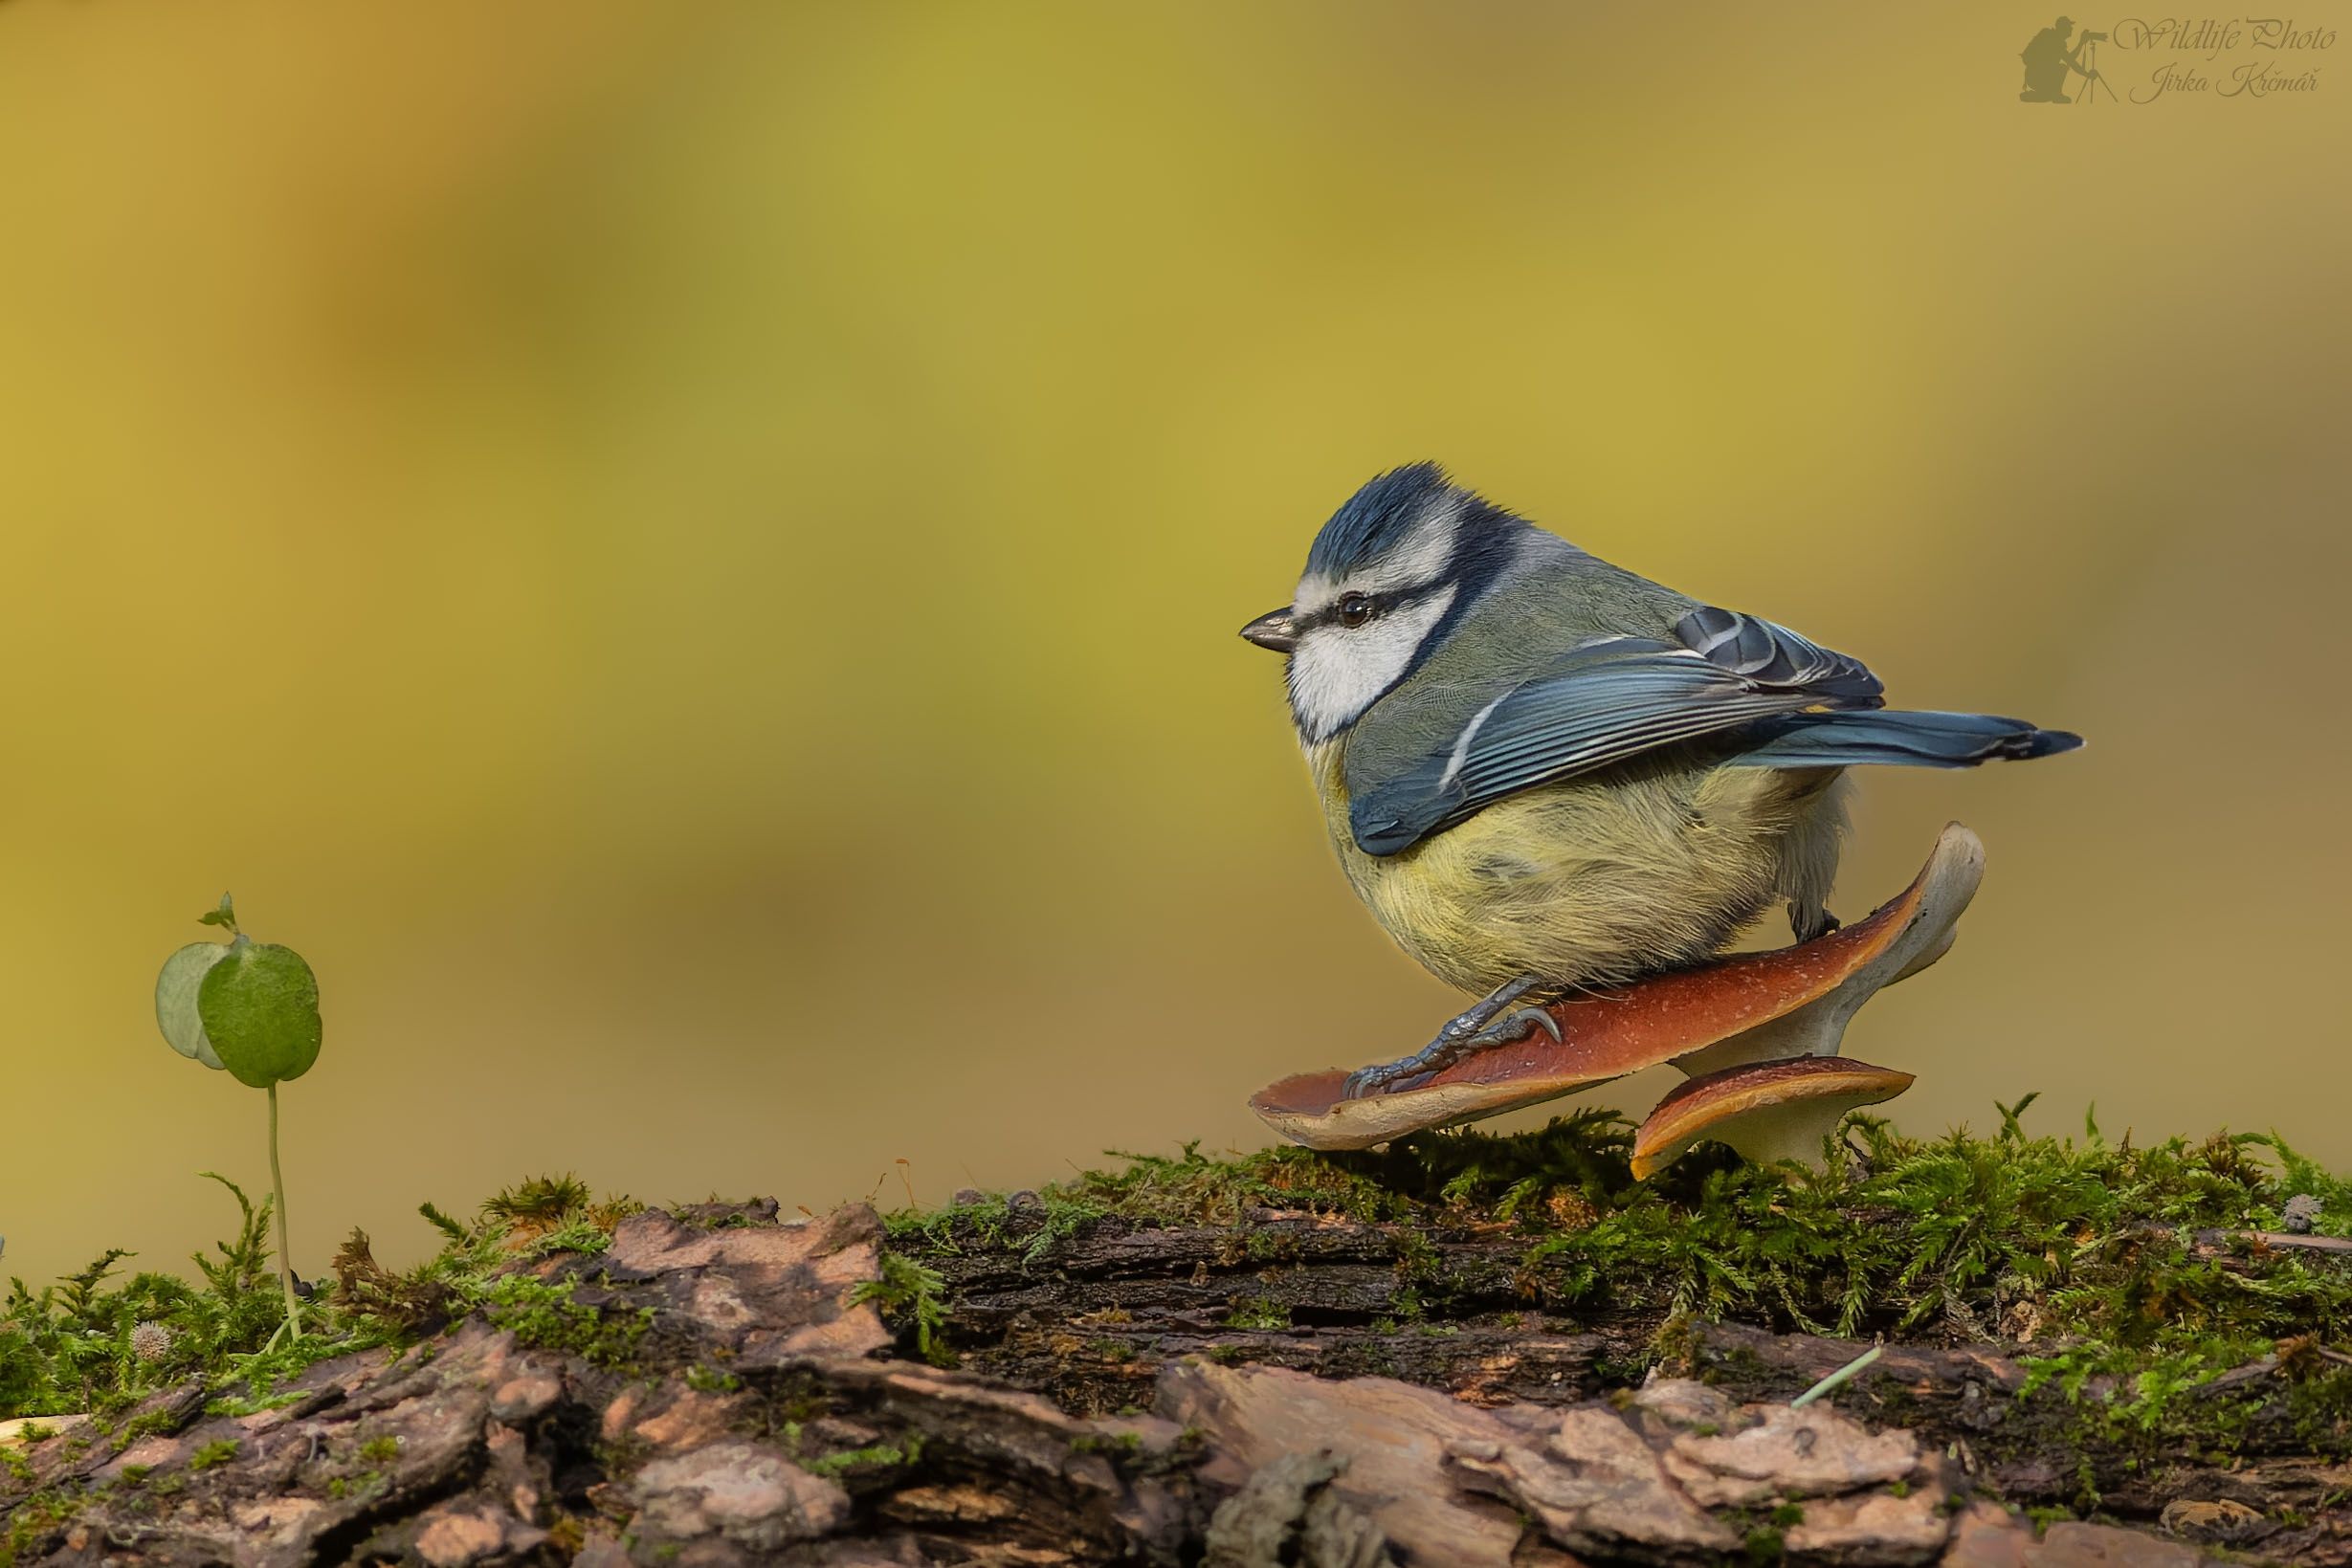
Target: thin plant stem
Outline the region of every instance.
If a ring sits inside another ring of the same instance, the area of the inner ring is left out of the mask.
[[[285,1325],[294,1339],[300,1340],[299,1311],[291,1264],[287,1209],[278,1151],[278,1104],[277,1084],[272,1081],[267,1090],[269,1108],[269,1151],[276,1212],[279,1270],[286,1315]]]
[[[1880,1358],[1885,1347],[1881,1344],[1873,1347],[1843,1366],[1831,1373],[1789,1402],[1791,1408],[1801,1407],[1831,1392]]]

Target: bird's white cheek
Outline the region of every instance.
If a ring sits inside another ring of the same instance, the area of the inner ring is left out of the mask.
[[[1288,674],[1291,701],[1301,735],[1310,743],[1322,741],[1363,711],[1384,687],[1378,672],[1340,644],[1342,633],[1325,628],[1306,634],[1294,654]]]
[[[1325,625],[1306,633],[1291,659],[1288,679],[1294,715],[1303,739],[1312,743],[1323,741],[1358,718],[1404,674],[1423,641],[1453,601],[1454,590],[1450,585],[1442,591],[1356,629]]]

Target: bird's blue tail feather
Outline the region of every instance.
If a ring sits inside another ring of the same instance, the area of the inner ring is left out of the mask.
[[[2070,732],[2041,729],[2026,721],[1998,716],[1936,712],[1875,710],[1790,716],[1760,728],[1761,742],[1732,760],[1737,766],[1799,767],[1883,764],[1950,768],[1971,766],[1995,759],[2030,759],[2075,749],[2082,738]]]

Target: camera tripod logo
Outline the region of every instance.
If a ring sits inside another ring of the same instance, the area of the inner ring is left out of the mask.
[[[2094,102],[2102,90],[2113,102],[2115,90],[2104,82],[2097,66],[2097,45],[2108,39],[2109,33],[2085,29],[2069,46],[2073,21],[2064,15],[2057,17],[2052,26],[2038,32],[2020,54],[2024,66],[2024,86],[2019,96],[2021,101],[2049,103]],[[2078,99],[2066,91],[2073,76],[2083,78]]]

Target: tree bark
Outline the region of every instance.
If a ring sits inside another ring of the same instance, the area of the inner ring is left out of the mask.
[[[2352,1562],[2351,1475],[2315,1455],[2295,1360],[2245,1368],[2197,1398],[2231,1412],[2229,1446],[2170,1442],[2090,1418],[2100,1389],[2029,1395],[2016,1346],[1899,1344],[1833,1396],[1795,1409],[1787,1402],[1867,1347],[1762,1328],[1548,1313],[1512,1238],[1256,1211],[1227,1226],[1148,1227],[1110,1218],[1057,1228],[1041,1203],[1018,1193],[988,1225],[967,1215],[887,1260],[879,1220],[863,1205],[788,1225],[769,1204],[644,1211],[621,1222],[607,1251],[514,1263],[572,1295],[565,1313],[466,1317],[402,1353],[366,1352],[313,1366],[277,1409],[207,1417],[200,1387],[160,1398],[120,1431],[63,1430],[0,1471],[0,1516],[18,1562],[121,1564],[421,1562],[443,1568],[508,1563],[1077,1564],[1686,1564],[1722,1562],[2188,1565],[2208,1543],[2283,1562]],[[2119,1521],[2032,1528],[2015,1509],[2088,1505]],[[921,1357],[922,1281],[911,1262],[943,1282],[932,1365]],[[1447,1287],[1419,1302],[1410,1282],[1434,1270]]]

